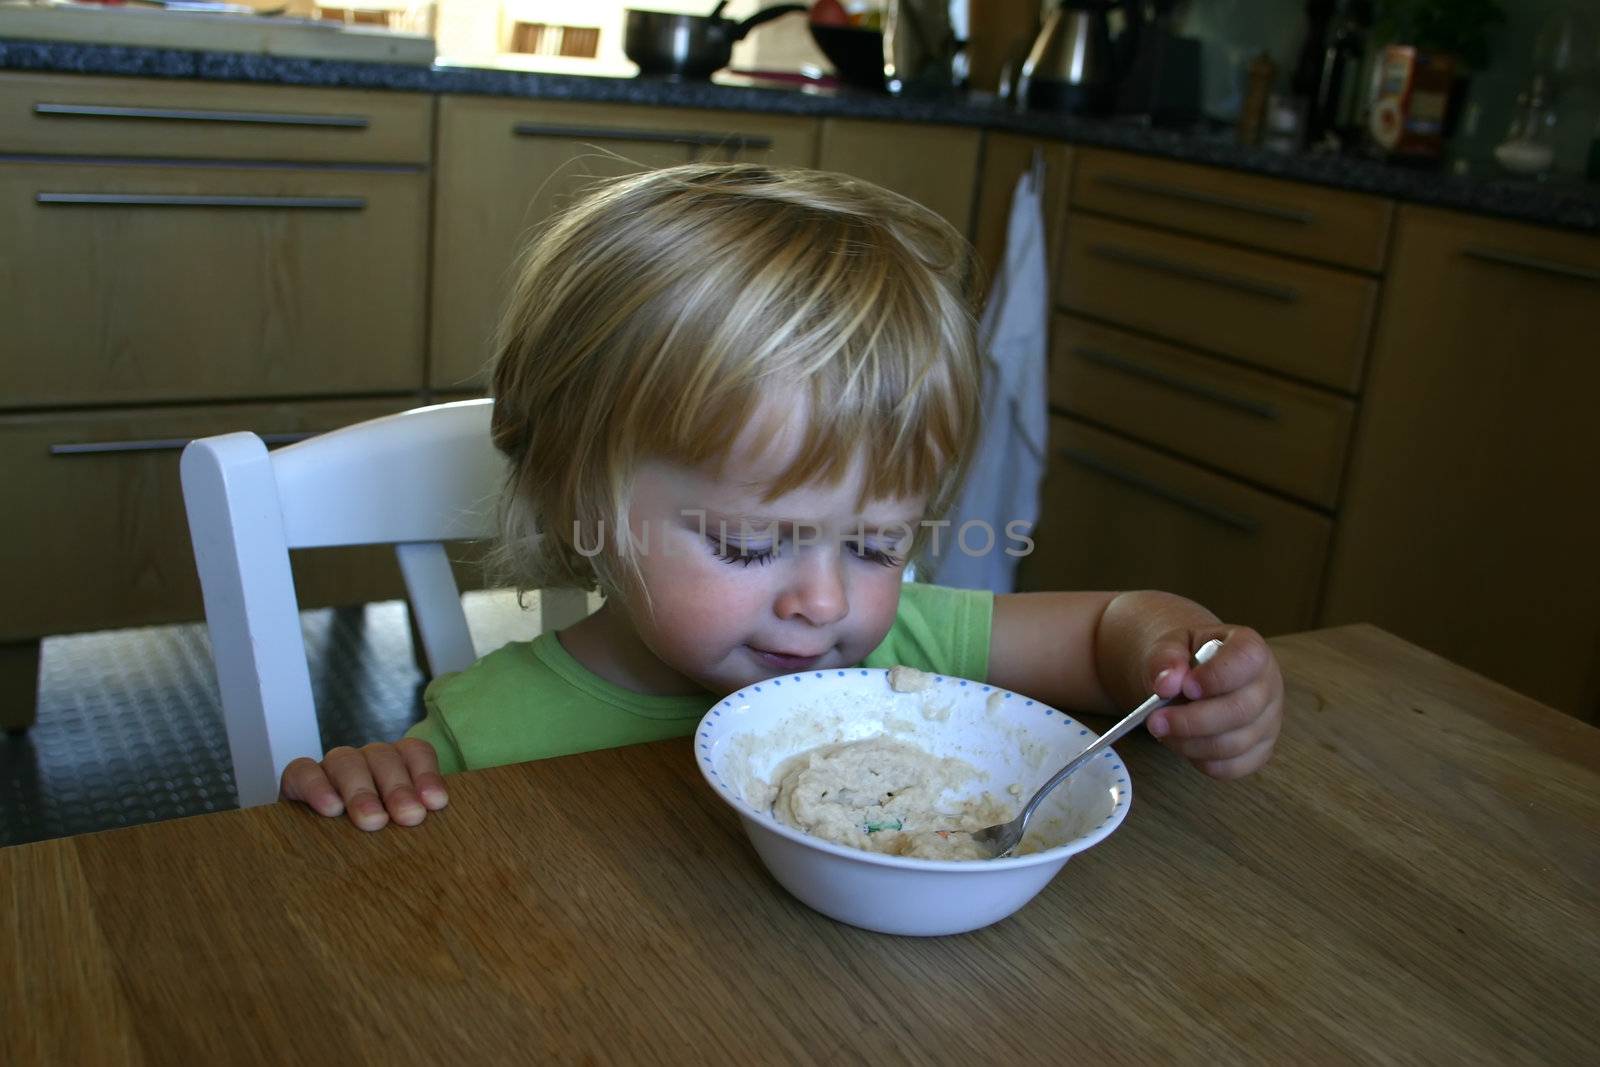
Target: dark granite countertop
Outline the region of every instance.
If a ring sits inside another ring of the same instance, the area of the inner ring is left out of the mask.
[[[1242,147],[1222,137],[1147,128],[1140,124],[1039,113],[1022,114],[962,98],[918,99],[848,91],[821,93],[714,83],[674,83],[655,80],[561,75],[483,68],[408,65],[287,58],[264,55],[63,43],[0,40],[0,70],[111,75],[619,103],[952,124],[1008,131],[1198,163],[1571,230],[1600,233],[1600,186],[1571,180],[1539,182],[1398,167],[1367,159]]]

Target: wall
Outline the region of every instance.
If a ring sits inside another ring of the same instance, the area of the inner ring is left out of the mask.
[[[701,15],[709,14],[716,3],[703,0],[468,0],[437,0],[439,54],[448,62],[512,64],[563,73],[633,76],[638,68],[625,58],[621,42],[627,7]],[[743,69],[797,69],[808,63],[825,70],[829,64],[812,42],[803,16],[795,13],[761,26],[736,45],[730,66]],[[518,58],[501,52],[513,20],[600,28],[600,54],[594,61],[559,57]],[[768,4],[765,0],[730,0],[722,17],[741,20]]]

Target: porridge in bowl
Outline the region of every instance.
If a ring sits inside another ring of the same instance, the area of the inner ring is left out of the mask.
[[[1094,739],[1094,732],[1066,714],[1020,694],[975,681],[903,669],[850,668],[804,672],[764,681],[721,699],[703,718],[694,738],[695,761],[713,790],[739,817],[759,857],[780,884],[809,906],[840,921],[886,933],[925,935],[955,933],[988,925],[1021,908],[1076,855],[1112,833],[1130,808],[1131,784],[1120,758],[1108,750],[1055,789],[1034,816],[1017,854],[998,859],[977,859],[967,834],[1010,818],[1043,782]]]
[[[1015,811],[986,791],[974,799],[940,803],[942,798],[980,775],[973,765],[952,757],[939,758],[911,744],[885,737],[822,746],[790,759],[778,768],[771,811],[780,822],[824,839],[868,851],[930,859],[982,860],[988,857],[971,841],[971,833],[1011,818]]]

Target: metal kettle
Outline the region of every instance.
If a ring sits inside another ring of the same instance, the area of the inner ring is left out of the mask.
[[[1111,112],[1115,97],[1115,63],[1108,21],[1109,4],[1092,0],[1065,0],[1050,12],[1022,67],[1015,95],[1018,107],[1081,114],[1103,115]]]

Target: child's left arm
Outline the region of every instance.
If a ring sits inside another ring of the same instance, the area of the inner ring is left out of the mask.
[[[1205,773],[1218,778],[1236,778],[1255,771],[1269,759],[1282,722],[1283,682],[1274,655],[1254,629],[1225,624],[1194,602],[1166,593],[1142,591],[1126,593],[1027,593],[996,596],[992,626],[989,677],[991,684],[1028,694],[1060,708],[1122,715],[1154,691],[1167,698],[1182,693],[1190,702],[1157,710],[1146,723],[1150,732]],[[1224,640],[1224,647],[1209,663],[1189,671],[1191,653],[1211,637]]]

